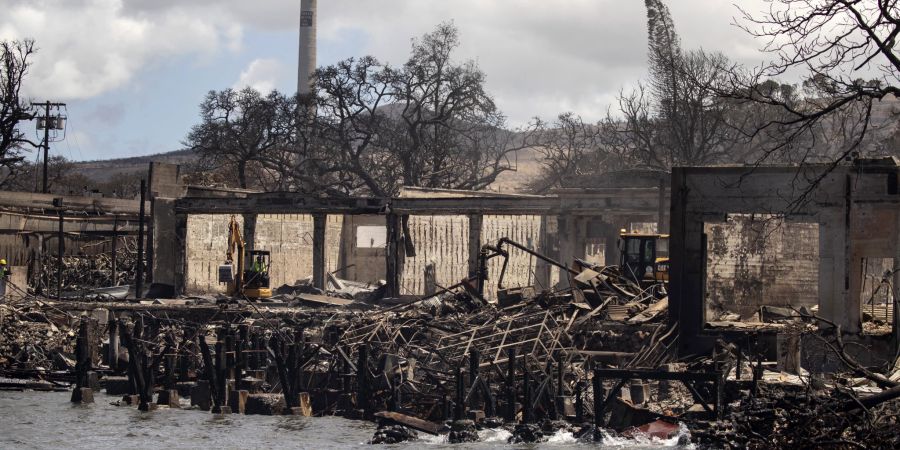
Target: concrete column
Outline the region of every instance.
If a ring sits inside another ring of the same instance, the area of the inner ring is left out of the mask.
[[[348,267],[351,263],[351,249],[355,247],[356,243],[354,230],[355,224],[354,215],[343,215],[339,245],[339,258],[338,265],[339,271],[337,276],[340,278],[349,279],[348,271]]]
[[[556,222],[554,217],[546,216],[541,216],[541,231],[538,244],[536,250],[539,253],[554,259],[558,256],[554,245],[557,241],[556,236]],[[550,289],[551,267],[548,263],[536,258],[535,265],[535,285],[541,289]]]
[[[657,232],[661,234],[667,234],[669,230],[669,216],[668,218],[669,210],[669,204],[666,203],[666,199],[667,179],[661,178],[659,182],[658,210],[657,217]]]
[[[584,218],[567,214],[558,216],[558,226],[557,239],[559,251],[559,262],[568,266],[572,267],[575,258],[584,258],[586,231],[586,222]],[[569,276],[561,271],[560,274],[560,282],[562,286],[569,286]]]
[[[604,248],[604,257],[606,265],[620,265],[621,252],[619,246],[619,236],[620,228],[614,223],[603,222],[602,234],[604,238],[605,247]]]
[[[153,242],[154,247],[153,252],[154,256],[152,268],[154,282],[177,286],[176,267],[178,262],[177,255],[177,248],[179,244],[183,245],[183,241],[179,242],[177,235],[177,219],[174,208],[176,199],[164,198],[154,198],[153,203],[154,213],[152,217],[153,225],[152,229],[154,237]]]
[[[819,273],[819,315],[841,326],[843,331],[853,333],[858,332],[860,327],[859,273],[856,277],[856,299],[851,298],[851,281],[854,270],[851,266],[846,225],[843,219],[836,214],[828,217],[824,217],[819,229],[819,252],[820,256]],[[856,272],[860,272],[858,266]]]
[[[385,256],[386,262],[386,296],[391,297],[395,297],[400,295],[400,291],[402,268],[402,257],[401,253],[402,246],[400,242],[402,235],[401,219],[399,215],[393,214],[389,214],[385,216],[387,232],[387,239]]]
[[[483,220],[483,216],[479,214],[468,215],[469,222],[468,259],[468,273],[470,277],[475,275],[478,269],[478,263],[482,242],[481,235]]]
[[[258,214],[243,214],[243,226],[242,233],[246,251],[248,251],[256,249],[255,240],[255,236]],[[247,255],[244,255],[246,261]]]
[[[325,256],[327,214],[313,214],[314,227],[313,236],[313,286],[320,289],[326,289],[326,274],[327,270]]]

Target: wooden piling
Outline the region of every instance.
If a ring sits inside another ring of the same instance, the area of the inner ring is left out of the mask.
[[[602,383],[602,379],[595,374],[594,375],[592,380],[593,386],[593,397],[594,419],[594,423],[597,429],[601,428],[604,424],[604,405],[606,394]]]
[[[357,384],[357,408],[362,410],[364,415],[368,415],[369,409],[369,396],[368,373],[368,345],[364,343],[358,347],[357,372],[356,376]]]
[[[584,413],[583,392],[584,386],[582,381],[577,381],[575,388],[575,423],[580,424],[584,422]]]
[[[531,399],[530,378],[530,374],[527,367],[527,358],[523,358],[523,367],[524,377],[523,384],[523,424],[529,424],[533,422],[533,413]]]
[[[462,370],[458,365],[455,369],[455,377],[456,395],[454,409],[454,421],[463,420],[465,417],[465,410],[464,399],[465,395],[464,382]]]
[[[505,418],[508,423],[512,423],[516,421],[516,399],[515,378],[516,356],[516,348],[509,348],[507,352],[508,361],[507,366],[507,373],[506,386],[507,392],[506,401],[507,405]]]
[[[208,385],[211,397],[213,401],[213,405],[220,408],[222,404],[218,393],[217,392],[218,387],[216,371],[214,367],[214,363],[207,343],[204,335],[200,334],[198,337],[198,341],[203,359],[205,377],[208,382]]]

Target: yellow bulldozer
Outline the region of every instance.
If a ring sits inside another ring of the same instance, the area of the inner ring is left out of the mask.
[[[228,241],[225,263],[219,266],[219,282],[228,284],[227,293],[232,296],[242,296],[252,299],[267,298],[273,296],[270,286],[269,271],[271,259],[270,251],[254,250],[249,251],[250,265],[245,264],[245,243],[243,239],[240,226],[235,217],[232,216],[229,224]]]
[[[669,279],[669,234],[659,234],[628,232],[623,228],[620,233],[620,266],[626,276],[641,284],[668,283]]]

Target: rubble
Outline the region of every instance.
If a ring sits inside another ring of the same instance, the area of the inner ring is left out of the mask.
[[[845,352],[840,330],[832,336],[819,330],[821,320],[811,311],[766,311],[764,316],[790,332],[823,337],[853,377],[834,377],[816,387],[809,373],[784,374],[763,369],[763,355],[754,347],[722,341],[713,354],[678,359],[675,349],[678,324],[666,320],[669,305],[664,283],[635,282],[613,266],[602,267],[577,260],[571,266],[559,265],[565,280],[553,289],[499,287],[497,303],[487,301],[481,289],[484,271],[433,294],[397,304],[383,300],[383,284],[361,285],[331,277],[328,291],[315,290],[307,280],[278,288],[271,302],[251,302],[242,298],[151,300],[130,303],[53,301],[32,296],[15,303],[0,304],[0,376],[25,380],[22,388],[54,386],[63,378],[51,374],[62,370],[82,399],[93,397],[92,377],[107,381],[107,390],[148,412],[158,403],[176,406],[180,390],[194,408],[217,413],[331,415],[379,421],[371,443],[391,444],[418,439],[421,434],[444,434],[450,443],[478,441],[480,428],[501,427],[510,433],[509,443],[543,442],[561,430],[586,439],[602,439],[604,435],[675,438],[686,428],[697,445],[728,448],[780,448],[827,445],[896,448],[897,402],[891,397],[900,369],[883,374],[861,365]],[[502,254],[502,245],[485,246],[485,260]],[[0,387],[16,387],[17,383],[0,380]]]
[[[137,252],[135,239],[130,237],[120,237],[120,246],[116,252],[117,258],[114,275],[112,258],[109,253],[85,254],[86,246],[81,248],[77,254],[62,256],[62,274],[61,285],[63,293],[82,296],[93,289],[117,286],[126,286],[134,284],[137,264]],[[58,260],[57,256],[45,253],[35,265],[44,269],[36,274],[36,285],[30,286],[31,292],[43,292],[56,294],[58,279]]]

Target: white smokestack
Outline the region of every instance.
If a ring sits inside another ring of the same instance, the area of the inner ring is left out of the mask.
[[[312,85],[312,77],[316,68],[316,38],[317,18],[316,14],[317,8],[317,0],[301,0],[301,7],[299,37],[298,91],[301,94],[310,94]]]

